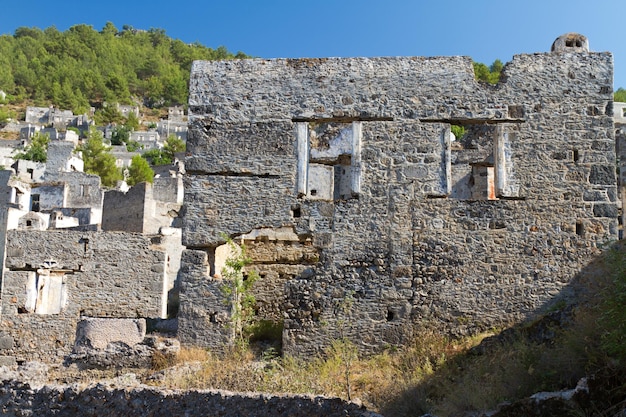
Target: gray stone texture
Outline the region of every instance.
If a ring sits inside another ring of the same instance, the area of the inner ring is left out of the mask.
[[[516,56],[507,64],[497,87],[475,81],[470,57],[241,60],[222,62],[194,62],[191,76],[190,111],[183,242],[189,249],[183,259],[179,331],[182,343],[216,347],[227,341],[228,313],[211,265],[215,248],[223,243],[222,232],[234,237],[265,228],[293,228],[300,245],[311,245],[309,255],[279,256],[276,251],[282,243],[260,238],[247,242],[262,278],[256,292],[273,287],[275,309],[262,313],[274,318],[284,315],[283,350],[304,356],[319,352],[335,338],[348,337],[365,353],[408,342],[421,327],[432,326],[451,334],[466,334],[523,320],[558,297],[565,297],[572,278],[600,251],[599,246],[618,237],[615,165],[615,136],[612,115],[612,54],[563,52]],[[328,122],[347,125],[358,121],[360,137],[334,161],[313,161],[313,149],[330,145],[309,140],[308,148],[298,144],[298,125],[304,122],[309,132]],[[352,169],[352,195],[323,199],[307,197],[299,180],[311,162]],[[466,126],[469,135],[450,143],[450,124]],[[493,174],[493,194],[475,187],[488,186],[490,169]]]
[[[160,415],[183,416],[187,415],[231,417],[239,416],[278,417],[348,416],[359,417],[380,417],[380,415],[366,410],[363,406],[336,398],[303,395],[297,396],[258,394],[240,394],[223,391],[211,390],[184,391],[180,390],[165,390],[143,385],[132,387],[99,383],[82,388],[75,385],[50,385],[34,388],[27,383],[0,378],[0,412],[6,416],[78,416],[151,416]]]
[[[186,250],[182,253],[181,262],[181,273],[185,277],[181,282],[180,296],[181,300],[178,316],[178,337],[182,344],[210,347],[219,350],[229,344],[234,336],[234,329],[230,324],[231,306],[223,293],[224,281],[210,274],[207,252],[200,250]]]
[[[103,201],[102,230],[107,231],[124,231],[151,234],[158,234],[161,228],[170,227],[178,216],[182,203],[182,199],[178,197],[179,191],[182,187],[182,178],[178,177],[154,178],[154,184],[143,182],[135,185],[126,192],[111,190],[105,192]]]
[[[96,318],[86,318],[77,323],[77,327],[75,345],[75,350],[80,350],[81,347],[104,350],[111,343],[123,343],[131,347],[142,342],[146,334],[146,324],[145,319]]]
[[[104,193],[103,204],[102,231],[125,231],[139,233],[144,233],[146,219],[149,217],[148,204],[146,196],[150,187],[149,183],[143,182],[132,187],[126,192],[115,190],[109,190]]]

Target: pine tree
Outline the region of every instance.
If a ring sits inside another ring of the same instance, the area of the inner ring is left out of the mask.
[[[141,182],[147,182],[152,183],[154,178],[154,171],[150,167],[149,163],[143,158],[139,155],[134,155],[131,161],[131,164],[128,170],[128,176],[127,181],[128,185],[133,186]]]
[[[102,133],[92,126],[86,139],[76,150],[82,152],[84,164],[85,172],[100,176],[102,184],[105,186],[112,187],[116,185],[116,182],[123,179],[121,171],[117,168],[115,158],[110,152],[110,147],[104,144]]]

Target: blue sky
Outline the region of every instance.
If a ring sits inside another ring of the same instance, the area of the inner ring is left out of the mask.
[[[134,1],[130,0],[84,1],[59,0],[55,1],[32,0],[27,2],[4,0],[1,9],[0,34],[11,34],[20,26],[45,28],[53,25],[62,31],[76,24],[88,24],[99,30],[110,20],[120,30],[124,24],[140,29],[163,28],[169,36],[188,42],[196,41],[213,48],[223,45],[233,52],[240,51],[263,58],[289,57],[422,56],[468,55],[478,62],[489,64],[498,58],[507,63],[515,53],[547,52],[555,38],[564,33],[577,32],[588,36],[592,51],[610,51],[614,54],[615,70],[615,88],[626,86],[626,0],[525,0],[521,1],[413,0],[308,0],[258,0]]]

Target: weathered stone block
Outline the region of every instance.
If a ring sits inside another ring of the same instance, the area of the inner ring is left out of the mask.
[[[589,180],[590,184],[602,184],[604,185],[615,184],[616,178],[615,168],[610,165],[606,166],[605,164],[604,166],[592,165]]]
[[[11,349],[13,348],[14,344],[14,338],[10,336],[0,336],[0,350]]]
[[[0,355],[0,367],[6,366],[7,367],[14,367],[18,364],[14,356],[8,356]]]
[[[74,351],[81,350],[81,347],[103,350],[112,342],[121,342],[131,347],[142,342],[146,334],[146,323],[145,319],[125,319],[103,318],[85,318],[78,322],[76,330],[76,339],[74,345]]]
[[[595,217],[617,218],[618,213],[618,209],[616,204],[606,204],[596,203],[593,207],[593,213]]]

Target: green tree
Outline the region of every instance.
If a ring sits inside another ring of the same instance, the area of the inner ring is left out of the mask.
[[[118,34],[118,30],[117,29],[112,22],[108,21],[107,21],[101,32],[104,35],[114,36]]]
[[[88,173],[100,176],[102,184],[109,187],[115,186],[116,182],[123,179],[123,175],[116,165],[116,161],[114,157],[110,152],[111,148],[105,145],[102,133],[92,126],[87,135],[86,140],[75,150],[82,152],[85,170]]]
[[[197,59],[208,60],[246,58],[242,53],[233,54],[223,47],[212,49],[197,43],[189,44],[169,38],[163,29],[152,29],[143,32],[125,24],[120,32],[111,22],[107,22],[100,32],[89,25],[78,24],[62,32],[52,26],[45,29],[22,27],[16,29],[14,35],[0,35],[0,89],[20,100],[29,99],[41,105],[55,104],[82,113],[91,106],[99,107],[104,101],[128,103],[135,97],[152,106],[187,103],[190,64]]]
[[[154,178],[154,172],[147,161],[139,155],[134,155],[131,161],[131,164],[128,170],[128,176],[127,181],[128,185],[133,186],[141,182],[147,182],[152,183]]]
[[[103,108],[95,112],[94,119],[97,124],[103,126],[114,123],[118,124],[122,124],[125,122],[125,118],[115,105],[108,104],[108,105],[103,106]]]
[[[619,102],[626,102],[626,91],[625,89],[620,87],[619,89],[614,92],[614,101]]]
[[[125,125],[126,127],[132,131],[135,131],[139,129],[140,125],[138,117],[136,116],[134,112],[130,112],[126,120]]]
[[[180,152],[184,152],[186,149],[186,143],[175,135],[174,134],[170,134],[167,139],[164,145],[163,149],[163,153],[164,157],[169,159],[171,164],[175,159],[175,154]]]
[[[30,160],[32,161],[45,163],[47,160],[47,152],[49,140],[49,135],[37,132],[32,136],[30,144],[27,145],[22,152],[18,152],[14,157],[14,159]]]
[[[463,126],[457,125],[451,125],[450,128],[451,128],[451,132],[455,135],[456,140],[461,140],[465,134],[465,129]]]
[[[162,149],[152,149],[143,153],[142,157],[146,159],[152,166],[164,165],[168,165],[173,163],[175,159],[175,154],[179,152],[184,152],[186,148],[186,143],[173,134],[169,135]]]
[[[5,125],[9,122],[9,120],[14,118],[15,116],[14,112],[3,106],[0,106],[0,127],[4,126]]]
[[[142,157],[148,161],[150,165],[155,166],[163,165],[167,165],[172,163],[171,159],[165,157],[161,149],[150,149],[142,154]]]
[[[130,134],[132,130],[126,125],[122,125],[118,126],[115,126],[112,131],[111,138],[111,144],[117,146],[124,144],[128,142],[130,138]]]
[[[221,272],[226,284],[222,287],[222,291],[227,301],[231,306],[231,324],[233,328],[238,346],[244,349],[247,345],[247,330],[253,323],[255,314],[254,307],[256,300],[252,292],[252,287],[254,283],[259,277],[257,271],[249,271],[245,273],[245,267],[251,263],[251,259],[246,254],[246,249],[244,245],[236,245],[231,238],[224,234],[222,235],[230,249],[230,254],[225,261],[225,265]]]
[[[486,82],[492,84],[497,84],[499,81],[502,69],[503,69],[503,64],[498,58],[488,67],[484,63],[473,62],[475,77],[477,80]]]
[[[127,152],[136,152],[143,148],[143,145],[141,144],[137,141],[133,140],[128,140],[130,141],[126,142],[126,146]]]

